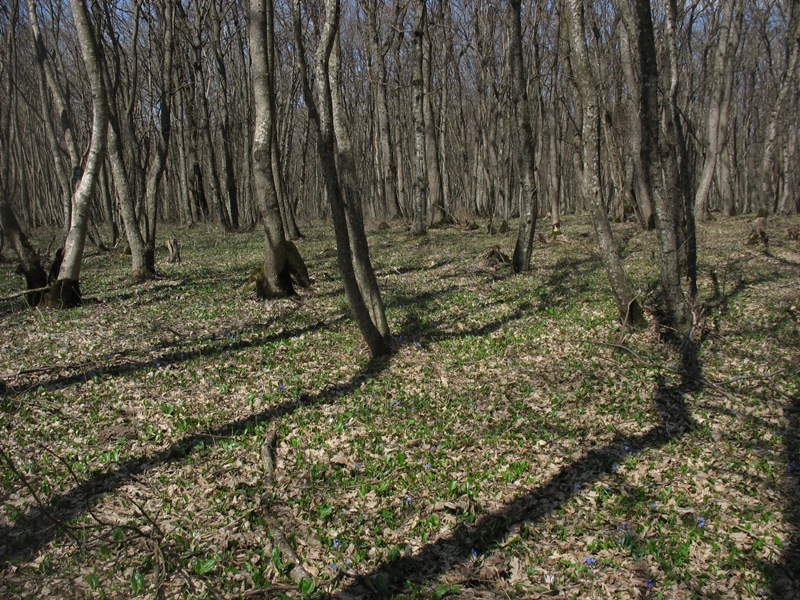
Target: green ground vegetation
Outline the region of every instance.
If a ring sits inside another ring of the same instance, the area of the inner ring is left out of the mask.
[[[260,233],[224,235],[201,228],[168,231],[181,242],[182,263],[159,261],[160,279],[128,287],[129,257],[111,252],[86,257],[81,285],[86,304],[71,310],[27,310],[21,298],[0,302],[0,378],[5,384],[0,407],[0,597],[267,597],[528,598],[551,594],[560,597],[745,597],[791,589],[798,523],[798,423],[800,384],[800,249],[784,232],[798,218],[770,219],[770,247],[746,246],[747,218],[722,219],[700,227],[700,301],[694,333],[699,343],[700,376],[686,380],[675,346],[657,324],[630,336],[621,331],[588,220],[574,216],[564,221],[565,240],[535,247],[533,271],[514,278],[508,266],[485,266],[482,256],[495,245],[510,254],[514,236],[444,228],[413,239],[401,227],[369,233],[373,257],[397,350],[388,360],[371,361],[347,309],[329,227],[305,227],[306,240],[298,244],[314,284],[295,299],[261,302],[241,288],[264,254]],[[631,278],[646,308],[658,306],[655,236],[623,223],[614,229]],[[311,578],[294,582],[291,561],[272,539],[277,522]],[[267,481],[261,447],[272,433],[276,434],[274,482]],[[24,285],[3,262],[0,295],[11,295]],[[43,248],[52,232],[35,232]]]

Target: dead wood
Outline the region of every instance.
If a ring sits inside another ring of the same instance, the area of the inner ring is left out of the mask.
[[[264,520],[269,530],[273,543],[280,551],[288,570],[288,575],[298,585],[303,579],[314,580],[305,568],[284,533],[284,528],[283,524],[275,511],[271,510],[271,505],[275,502],[268,499],[275,482],[275,476],[276,464],[274,450],[277,439],[277,431],[271,430],[261,449],[261,456],[265,469],[265,482],[267,488],[262,496],[260,504]]]

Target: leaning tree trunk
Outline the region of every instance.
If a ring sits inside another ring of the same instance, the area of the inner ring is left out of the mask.
[[[88,154],[82,176],[73,196],[71,222],[64,249],[63,260],[57,281],[51,287],[48,298],[48,305],[55,307],[70,307],[81,303],[79,279],[89,219],[89,210],[98,175],[106,149],[106,141],[109,117],[107,96],[103,81],[99,55],[86,4],[80,0],[70,0],[74,20],[78,36],[81,52],[91,87],[93,116],[91,140]]]
[[[538,194],[535,181],[535,144],[530,119],[530,112],[524,68],[522,45],[521,0],[510,0],[508,9],[509,27],[509,47],[508,52],[511,75],[511,84],[513,105],[520,136],[521,149],[518,162],[521,175],[523,193],[520,209],[519,228],[512,263],[514,273],[520,273],[530,270],[531,257],[538,213]]]
[[[354,271],[360,292],[373,323],[383,339],[389,341],[389,328],[376,278],[371,263],[363,221],[363,208],[358,189],[355,163],[353,156],[352,143],[339,82],[341,50],[339,34],[337,29],[337,38],[329,59],[331,105],[336,148],[336,166],[343,195],[346,221]]]
[[[599,148],[600,144],[599,129],[600,125],[599,104],[596,96],[597,86],[593,80],[586,43],[587,38],[583,13],[583,0],[569,0],[568,13],[570,24],[574,72],[583,111],[581,131],[583,145],[582,178],[583,193],[589,204],[601,254],[622,323],[626,327],[642,327],[646,325],[644,314],[624,271],[620,257],[615,247],[607,213],[601,197]]]
[[[304,95],[309,114],[317,129],[317,145],[327,198],[330,205],[337,243],[337,258],[347,297],[355,320],[372,356],[376,357],[389,354],[391,350],[390,337],[384,309],[370,261],[361,215],[361,207],[357,194],[356,177],[345,119],[344,108],[331,86],[338,85],[338,58],[333,55],[338,35],[340,12],[339,0],[325,0],[325,19],[315,57],[315,95],[311,90],[303,53],[303,46],[300,0],[294,6],[294,30],[298,53],[298,65],[302,78]],[[342,138],[337,140],[337,130]]]

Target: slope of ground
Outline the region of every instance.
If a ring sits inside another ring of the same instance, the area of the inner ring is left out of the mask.
[[[401,228],[370,233],[372,252],[398,351],[388,360],[370,361],[347,310],[329,228],[308,228],[300,248],[316,283],[297,300],[260,303],[239,289],[263,252],[259,234],[221,235],[208,229],[177,230],[183,263],[162,264],[159,280],[127,288],[128,257],[110,253],[88,256],[82,273],[86,305],[70,311],[25,310],[20,299],[0,302],[2,400],[0,455],[0,595],[4,597],[330,597],[344,598],[733,597],[798,594],[800,371],[800,251],[784,230],[798,219],[771,219],[770,249],[744,245],[746,219],[723,219],[700,230],[699,377],[682,377],[677,351],[657,327],[628,336],[620,330],[588,221],[573,217],[565,222],[566,241],[536,246],[532,273],[514,278],[505,265],[485,265],[482,257],[494,244],[509,253],[514,237],[442,229],[412,240]],[[629,273],[646,306],[657,306],[656,238],[626,223],[615,230]],[[0,296],[18,292],[23,281],[3,263]],[[271,481],[261,451],[273,438],[275,470]],[[283,534],[309,576],[303,580],[279,538]]]

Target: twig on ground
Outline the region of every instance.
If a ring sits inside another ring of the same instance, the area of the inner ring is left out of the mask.
[[[270,503],[267,497],[271,490],[267,489],[261,499],[262,514],[268,527],[274,544],[285,558],[287,563],[291,563],[288,574],[293,581],[298,584],[304,579],[313,580],[312,576],[305,568],[283,532],[283,525],[278,517],[269,511]],[[265,467],[265,480],[268,488],[272,488],[274,484],[276,464],[273,450],[277,440],[277,434],[276,430],[271,430],[261,449],[261,457]]]
[[[80,542],[77,536],[73,532],[74,527],[68,525],[62,520],[55,516],[48,508],[26,476],[18,469],[10,456],[5,451],[0,444],[0,457],[7,465],[9,469],[20,481],[23,485],[31,494],[39,509],[54,525],[62,528],[67,535],[71,539],[80,547]]]
[[[8,301],[27,295],[27,294],[40,292],[49,291],[51,286],[50,285],[42,287],[28,290],[21,291],[5,297],[0,298],[0,302]]]

